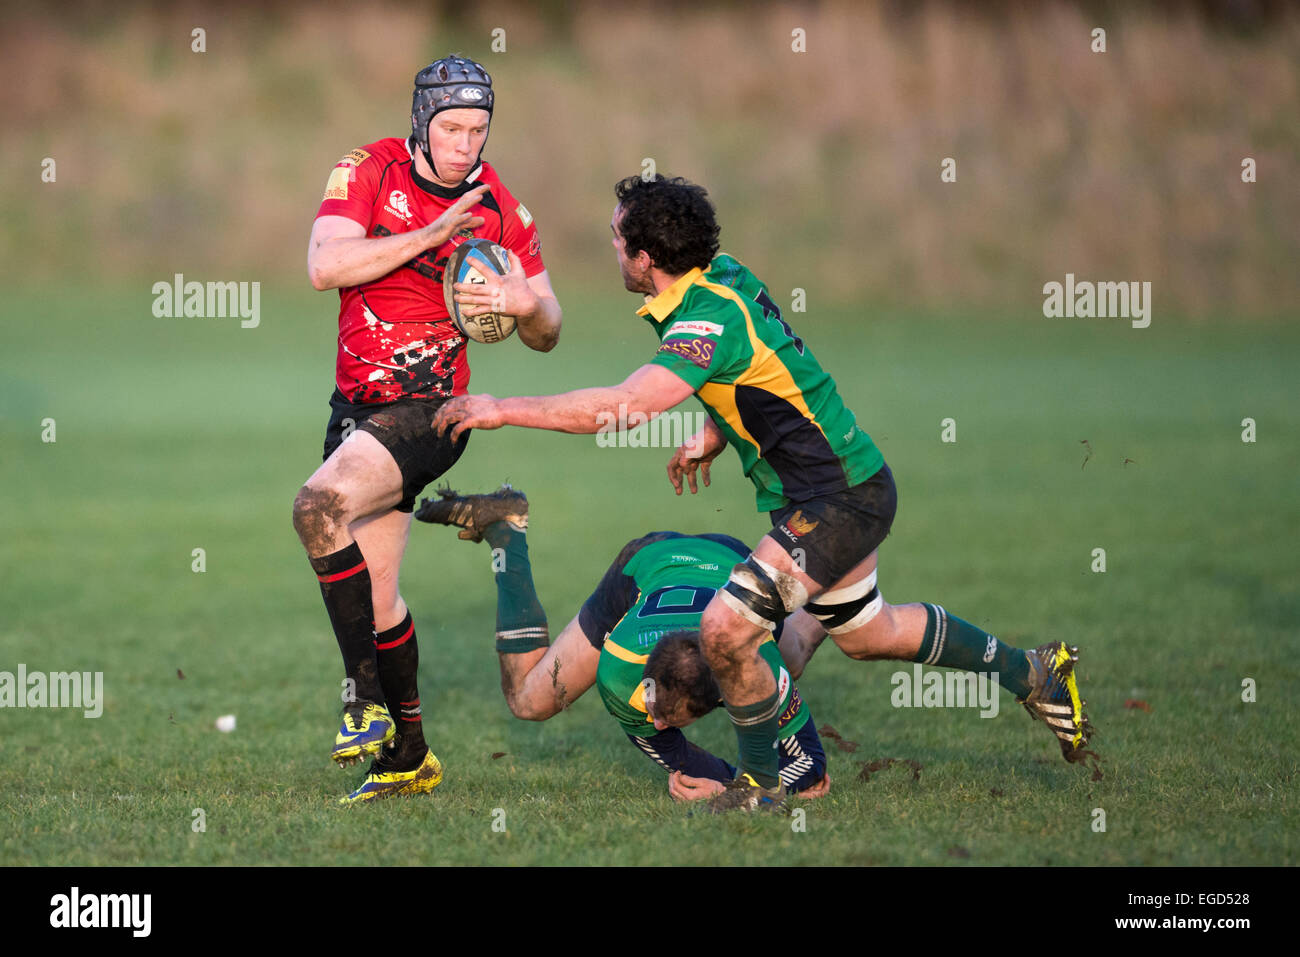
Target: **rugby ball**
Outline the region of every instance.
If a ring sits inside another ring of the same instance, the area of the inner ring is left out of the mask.
[[[454,323],[464,335],[480,343],[493,343],[503,341],[515,332],[515,317],[495,313],[463,317],[460,306],[455,300],[454,283],[485,284],[485,275],[489,272],[499,276],[507,274],[510,268],[509,255],[503,247],[487,239],[473,238],[457,246],[447,262],[444,273],[444,296],[446,307]]]

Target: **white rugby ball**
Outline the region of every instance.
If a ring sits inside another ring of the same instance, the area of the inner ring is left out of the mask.
[[[444,296],[447,309],[454,323],[463,334],[477,342],[492,343],[503,341],[515,332],[515,319],[511,316],[494,313],[472,316],[463,316],[460,305],[455,301],[453,284],[458,283],[485,283],[484,275],[490,272],[500,276],[507,274],[510,268],[509,255],[503,247],[487,239],[473,238],[457,246],[447,262],[444,273]]]

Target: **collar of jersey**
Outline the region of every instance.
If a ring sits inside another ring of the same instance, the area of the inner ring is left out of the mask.
[[[637,310],[637,315],[644,317],[648,315],[653,317],[655,321],[662,322],[680,305],[688,288],[704,275],[702,268],[696,267],[682,276],[656,296],[647,300],[644,306]]]
[[[412,179],[419,188],[426,192],[443,199],[456,199],[463,195],[475,186],[476,182],[484,171],[484,165],[481,157],[475,168],[470,172],[462,183],[455,187],[444,187],[424,177],[417,171],[411,146],[408,140],[407,151],[412,157],[410,172]]]

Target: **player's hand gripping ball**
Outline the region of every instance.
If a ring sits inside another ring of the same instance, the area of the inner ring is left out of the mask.
[[[482,343],[493,343],[503,341],[515,332],[515,317],[496,313],[468,316],[462,315],[462,307],[455,301],[453,285],[457,283],[486,284],[485,274],[489,272],[502,277],[510,272],[510,262],[507,250],[487,239],[473,238],[459,245],[451,255],[444,272],[444,298],[450,316],[461,332],[469,338]]]

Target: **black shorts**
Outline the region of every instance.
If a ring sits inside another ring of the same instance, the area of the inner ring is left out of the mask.
[[[800,502],[794,502],[770,513],[773,529],[768,535],[785,549],[810,578],[824,587],[831,587],[879,547],[889,533],[897,508],[897,496],[892,474],[886,464],[865,482],[846,490]]]
[[[417,497],[427,485],[449,470],[461,456],[469,438],[469,431],[464,432],[456,443],[450,442],[450,432],[440,438],[430,426],[439,407],[446,402],[445,398],[403,398],[393,402],[353,405],[336,389],[330,400],[332,413],[327,426],[323,459],[328,459],[344,440],[346,431],[365,431],[374,436],[392,456],[403,478],[402,499],[395,507],[397,511],[412,512]]]

